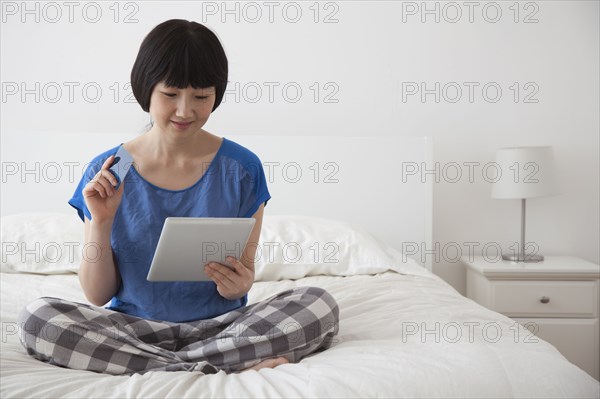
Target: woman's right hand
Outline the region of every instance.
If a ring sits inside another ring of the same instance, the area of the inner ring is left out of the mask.
[[[117,183],[117,179],[109,169],[114,159],[114,155],[111,155],[103,164],[100,171],[95,175],[93,179],[89,181],[82,191],[85,202],[92,216],[93,222],[101,222],[113,220],[121,201],[124,187],[124,178],[117,191],[114,187]]]

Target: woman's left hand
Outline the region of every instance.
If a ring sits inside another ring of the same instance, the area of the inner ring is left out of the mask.
[[[247,266],[237,259],[231,257],[227,257],[228,263],[234,267],[232,268],[216,262],[212,262],[206,265],[204,269],[206,273],[217,285],[217,290],[222,297],[231,300],[237,299],[245,295],[250,289],[254,281],[255,274],[253,265]]]

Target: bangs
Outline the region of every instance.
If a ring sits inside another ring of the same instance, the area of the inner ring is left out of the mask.
[[[191,40],[186,40],[182,43],[177,45],[165,58],[162,64],[162,71],[158,71],[159,81],[164,81],[167,86],[183,89],[191,86],[195,89],[221,86],[227,83],[227,77],[219,76],[218,72],[222,70],[222,66],[218,65],[218,59],[209,47],[196,44]]]

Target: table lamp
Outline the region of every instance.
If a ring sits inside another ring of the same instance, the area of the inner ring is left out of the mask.
[[[558,194],[553,151],[551,146],[533,146],[529,147],[521,147],[499,148],[496,153],[496,164],[499,173],[492,186],[492,198],[501,199],[521,199],[521,232],[520,251],[516,254],[502,254],[502,259],[513,262],[540,262],[544,259],[542,255],[534,254],[527,255],[525,251],[526,244],[525,237],[526,211],[526,199]]]

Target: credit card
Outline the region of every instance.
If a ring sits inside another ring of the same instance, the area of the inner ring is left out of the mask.
[[[122,182],[129,171],[129,170],[133,165],[134,161],[131,155],[124,149],[123,145],[120,145],[115,155],[114,161],[109,169],[117,179],[117,184],[114,188],[118,190]]]

